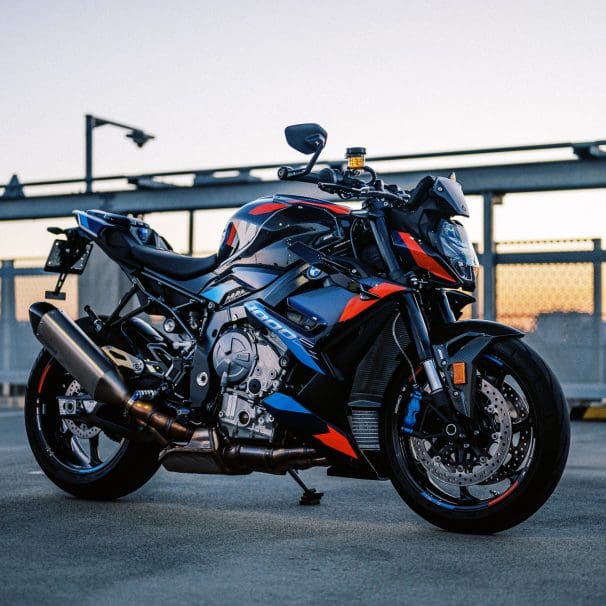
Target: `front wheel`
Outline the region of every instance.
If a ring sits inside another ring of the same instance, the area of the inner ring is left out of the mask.
[[[392,483],[400,495],[413,510],[433,524],[449,531],[484,534],[502,531],[519,524],[537,511],[553,492],[562,475],[569,451],[570,431],[567,405],[558,381],[539,355],[518,339],[505,339],[493,343],[478,359],[472,421],[461,419],[456,434],[451,436],[452,428],[430,405],[428,397],[424,396],[414,432],[406,431],[405,423],[410,397],[410,385],[396,385],[384,417],[384,439]]]

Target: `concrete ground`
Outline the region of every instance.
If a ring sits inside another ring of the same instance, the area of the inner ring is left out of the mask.
[[[248,604],[545,604],[606,604],[606,423],[574,422],[571,456],[563,480],[550,501],[528,522],[498,536],[475,537],[450,534],[432,527],[406,508],[389,483],[327,478],[320,469],[304,473],[304,478],[327,494],[319,508],[297,506],[299,489],[290,479],[259,474],[243,477],[187,476],[160,471],[142,490],[116,503],[82,502],[63,494],[42,475],[27,446],[20,412],[0,412],[0,604]]]

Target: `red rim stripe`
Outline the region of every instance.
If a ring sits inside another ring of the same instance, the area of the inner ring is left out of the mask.
[[[502,494],[494,499],[488,502],[488,506],[492,506],[498,503],[504,499],[516,489],[519,484],[519,481],[516,481]]]
[[[42,372],[38,385],[37,391],[37,395],[40,395],[42,391],[43,386],[49,371],[50,371],[51,366],[51,362],[49,362]]]

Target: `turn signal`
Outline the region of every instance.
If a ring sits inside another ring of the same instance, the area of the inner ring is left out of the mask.
[[[456,385],[466,384],[466,366],[464,362],[456,362],[452,364],[453,374],[453,383]]]

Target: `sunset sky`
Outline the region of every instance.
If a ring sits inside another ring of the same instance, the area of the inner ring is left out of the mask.
[[[606,84],[604,77],[606,3],[598,1],[552,2],[433,1],[408,3],[398,1],[348,2],[235,1],[228,3],[198,1],[150,2],[31,1],[1,2],[0,41],[0,71],[4,74],[0,108],[0,183],[17,173],[22,181],[83,175],[83,115],[87,112],[141,126],[158,137],[140,151],[117,130],[105,126],[95,132],[95,171],[97,175],[298,160],[297,153],[287,147],[282,134],[285,124],[316,120],[330,132],[325,158],[340,158],[348,145],[365,145],[371,155],[544,142],[606,139]],[[496,238],[502,240],[535,238],[606,237],[605,192],[572,192],[509,197],[496,211]],[[49,245],[44,223],[0,224],[0,258],[44,256]],[[218,211],[198,220],[197,249],[214,249],[228,213]],[[181,216],[149,218],[178,248],[184,245],[185,225]],[[480,240],[480,206],[472,199],[469,225],[473,240]]]

